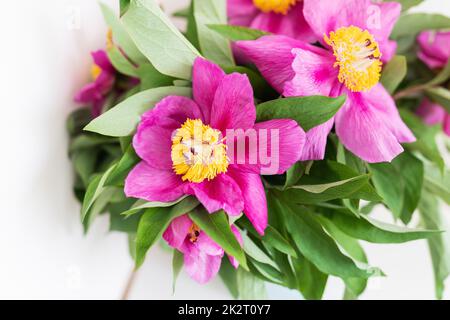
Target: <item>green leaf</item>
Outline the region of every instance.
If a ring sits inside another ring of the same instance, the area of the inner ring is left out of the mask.
[[[130,4],[130,0],[120,0],[120,14],[121,16],[127,11]]]
[[[136,243],[136,268],[139,268],[143,263],[148,250],[160,239],[163,233],[168,227],[170,223],[173,219],[193,210],[198,205],[198,201],[195,198],[189,197],[172,207],[148,208],[140,219],[137,232]]]
[[[122,19],[124,25],[137,46],[140,50],[149,60],[155,68],[164,74],[178,78],[189,80],[191,77],[192,66],[195,59],[199,54],[197,50],[178,30],[155,2],[151,0],[133,0],[128,10]]]
[[[246,232],[241,232],[244,248],[245,253],[252,258],[257,261],[271,266],[276,269],[278,269],[278,267],[266,253],[255,244],[251,238],[247,236]]]
[[[445,287],[445,281],[450,274],[450,233],[448,232],[449,228],[446,222],[446,218],[440,210],[439,207],[439,203],[436,197],[424,191],[419,207],[419,211],[421,215],[421,220],[426,227],[429,228],[447,230],[447,232],[434,236],[428,240],[429,248],[432,260],[435,280],[435,285],[436,297],[442,300]]]
[[[402,5],[402,12],[409,10],[409,9],[422,3],[424,1],[422,0],[395,0],[398,2]]]
[[[301,293],[305,299],[312,300],[319,300],[322,298],[326,285],[328,279],[328,275],[322,272],[312,263],[304,257],[300,256],[299,258],[293,260],[293,265],[295,270],[297,281],[298,288]]]
[[[295,258],[297,257],[296,251],[295,250],[290,244],[276,229],[269,225],[266,229],[264,237],[262,239],[263,242],[268,244],[270,246],[286,254]]]
[[[274,119],[293,119],[306,131],[307,131],[327,121],[333,117],[345,102],[346,98],[344,95],[337,98],[332,98],[321,96],[310,96],[308,97],[297,97],[285,98],[269,101],[261,104],[257,106],[257,121],[264,121]]]
[[[240,245],[232,231],[228,222],[227,216],[223,210],[213,214],[209,214],[204,208],[198,208],[189,214],[189,215],[194,222],[214,241],[222,247],[226,253],[236,258],[244,269],[248,269],[245,255]]]
[[[151,64],[147,63],[140,66],[137,71],[139,77],[141,81],[140,85],[141,91],[161,87],[170,86],[174,82],[174,78],[168,76],[161,73]]]
[[[171,207],[181,202],[187,198],[189,196],[184,196],[172,202],[149,202],[145,200],[139,200],[128,210],[122,213],[123,216],[128,217],[137,213],[143,210],[149,209],[150,208],[167,207]]]
[[[270,34],[260,30],[248,28],[240,26],[235,26],[224,24],[210,24],[206,27],[218,33],[225,38],[233,41],[246,40],[255,40],[265,35]]]
[[[132,77],[137,77],[138,73],[136,68],[122,53],[118,47],[113,46],[113,47],[107,49],[107,54],[110,61],[116,70],[125,75]]]
[[[98,147],[105,144],[112,144],[117,143],[117,139],[109,137],[99,136],[101,135],[85,134],[81,134],[76,137],[76,138],[72,140],[69,148],[69,152],[71,153],[75,151],[90,149],[96,147]]]
[[[218,37],[216,33],[206,26],[210,24],[227,24],[226,0],[205,1],[203,0],[193,0],[193,10],[197,31],[199,43],[201,51],[205,58],[218,64],[227,65],[234,65],[234,60],[229,41],[222,37]]]
[[[364,240],[373,243],[402,243],[431,237],[442,231],[436,230],[412,229],[382,222],[363,215],[359,218],[352,215],[339,212],[334,212],[326,216],[341,230],[348,235],[354,238]]]
[[[173,273],[172,288],[173,294],[175,294],[176,284],[179,275],[183,266],[184,260],[184,255],[179,251],[175,249],[173,251],[172,267]]]
[[[416,35],[421,32],[427,30],[433,30],[446,29],[450,28],[450,18],[443,15],[438,14],[416,13],[411,14],[402,15],[399,19],[395,26],[391,35],[392,39],[396,39],[403,36],[412,35]]]
[[[393,94],[405,77],[407,73],[407,62],[405,56],[395,56],[384,66],[380,81],[389,93]]]
[[[239,295],[239,289],[237,281],[237,271],[231,264],[228,258],[229,257],[224,257],[222,260],[221,266],[219,271],[219,275],[227,288],[234,299],[238,299]]]
[[[122,212],[126,211],[129,207],[133,205],[136,199],[127,199],[117,203],[110,203],[108,206],[108,210],[110,214],[110,231],[116,231],[130,233],[135,234],[137,230],[138,224],[140,219],[140,215],[136,215],[132,217],[128,218],[122,215]]]
[[[184,8],[173,13],[172,16],[174,17],[183,18],[187,18],[190,14],[190,9],[191,8],[188,7]]]
[[[428,86],[434,86],[439,85],[447,81],[450,77],[450,60],[449,60],[446,65],[432,80],[427,83]]]
[[[421,192],[424,176],[423,163],[411,154],[407,152],[404,152],[390,163],[370,164],[369,167],[373,176],[373,182],[378,192],[383,198],[385,203],[391,210],[396,218],[401,218],[407,224],[410,220],[412,214],[417,207]]]
[[[249,272],[239,268],[237,271],[237,283],[239,295],[238,300],[257,300],[266,299],[267,296],[265,287],[264,282],[259,279]]]
[[[84,224],[94,203],[107,188],[105,186],[105,182],[109,175],[115,167],[115,165],[113,165],[103,174],[96,175],[92,180],[89,185],[86,192],[82,207],[81,214],[81,220]],[[91,218],[88,219],[91,220]]]
[[[97,163],[98,150],[94,149],[84,149],[73,153],[71,158],[76,172],[80,177],[82,179],[84,186],[87,186],[92,175],[95,171],[96,161]]]
[[[429,88],[425,90],[426,93],[429,98],[446,109],[447,113],[450,113],[450,90],[446,89],[442,87],[435,87],[433,88]]]
[[[129,98],[95,119],[85,127],[85,130],[98,133],[103,135],[119,137],[128,136],[134,132],[142,114],[146,111],[154,107],[154,105],[168,95],[172,95],[191,96],[191,88],[175,87],[162,87],[160,88],[150,89],[139,93]]]
[[[428,164],[425,168],[425,176],[424,185],[426,190],[439,197],[448,204],[450,205],[450,172],[447,170],[441,173],[438,169]]]
[[[123,185],[125,179],[130,171],[140,160],[136,154],[134,150],[132,145],[130,145],[111,173],[105,183],[107,185]]]
[[[287,228],[302,255],[314,264],[318,269],[324,273],[334,275],[344,279],[349,278],[367,278],[377,273],[379,270],[372,268],[367,268],[361,265],[357,265],[353,260],[341,252],[335,242],[323,229],[312,214],[299,207],[295,207],[294,205],[277,201],[277,205],[287,218]]]
[[[403,145],[407,148],[412,151],[418,151],[422,153],[426,158],[432,161],[437,164],[440,169],[443,170],[445,166],[445,164],[436,143],[435,137],[438,131],[442,130],[436,126],[432,127],[425,125],[421,119],[410,111],[404,109],[400,109],[400,114],[402,118],[405,123],[413,132],[417,140],[416,142]]]
[[[101,10],[103,14],[105,20],[109,27],[111,28],[113,37],[114,44],[118,47],[122,49],[131,60],[138,64],[145,63],[147,60],[138,49],[121,22],[114,11],[104,3],[100,3]],[[125,9],[128,5],[124,3],[121,3],[121,9]]]
[[[267,97],[271,98],[279,94],[272,88],[270,86],[262,76],[257,72],[253,71],[253,70],[243,66],[227,66],[221,65],[222,69],[228,74],[235,72],[247,75],[254,91],[255,97],[263,100],[267,100]]]
[[[296,162],[286,173],[286,179],[284,187],[284,189],[291,187],[298,183],[298,182],[305,172],[306,168],[305,164],[301,162]]]

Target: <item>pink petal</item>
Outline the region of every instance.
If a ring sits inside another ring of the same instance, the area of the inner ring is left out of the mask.
[[[344,146],[352,152],[364,160],[371,163],[382,162],[389,162],[404,150],[399,142],[407,142],[414,141],[414,137],[411,132],[402,121],[399,116],[393,100],[381,85],[378,85],[368,92],[357,93],[347,92],[348,98],[346,102],[336,116],[336,132]]]
[[[259,156],[258,158],[261,164],[261,174],[281,174],[290,168],[293,164],[299,160],[301,152],[306,142],[306,137],[305,133],[294,120],[286,119],[277,119],[258,123],[254,127],[258,133],[258,150]]]
[[[174,219],[171,223],[168,228],[163,235],[164,240],[172,247],[181,250],[188,234],[189,230],[193,223],[187,215],[183,215]]]
[[[401,4],[397,2],[382,2],[380,3],[375,3],[371,4],[372,7],[377,6],[380,10],[379,12],[375,10],[368,9],[368,17],[367,28],[379,43],[388,39],[394,27],[400,16],[401,12]],[[383,55],[386,53],[382,50],[381,50]]]
[[[139,198],[149,201],[171,202],[177,200],[186,193],[184,191],[185,185],[182,181],[173,171],[167,170],[162,170],[149,166],[146,162],[142,161],[131,171],[125,181],[125,193],[127,197]]]
[[[210,124],[213,128],[221,130],[224,133],[226,129],[238,129],[236,128],[247,129],[253,127],[256,117],[256,109],[254,104],[253,91],[247,76],[238,73],[234,73],[224,77],[218,87],[215,95],[211,113],[211,119]]]
[[[448,45],[450,41],[450,32],[440,32],[426,31],[428,32],[423,32],[418,36],[417,40],[420,46],[420,50],[418,55],[420,59],[432,69],[437,68],[441,68],[445,66],[450,56],[450,46]]]
[[[231,229],[232,231],[236,237],[242,248],[243,244],[243,240],[240,231],[233,225],[232,224]],[[237,259],[232,256],[228,255],[230,262],[235,269],[236,269],[239,267],[239,263]]]
[[[168,170],[172,169],[171,151],[172,143],[172,135],[174,131],[179,128],[188,118],[193,119],[201,118],[201,114],[197,106],[192,100],[185,97],[169,96],[160,101],[152,110],[148,111],[142,116],[142,120],[138,127],[133,140],[133,146],[137,154],[150,165],[156,168]]]
[[[443,125],[443,129],[444,133],[448,136],[450,136],[450,114],[447,114],[445,117]]]
[[[337,29],[344,26],[356,26],[364,29],[368,29],[367,25],[368,19],[367,12],[368,8],[371,4],[370,0],[319,0],[304,0],[304,8],[303,13],[312,30],[316,33],[317,37],[322,41],[324,36]]]
[[[444,120],[447,114],[444,108],[438,104],[434,103],[431,101],[429,99],[425,98],[420,105],[417,111],[416,111],[418,115],[422,118],[427,125],[434,125],[438,124],[443,123]]]
[[[329,96],[332,89],[336,84],[339,70],[333,66],[335,61],[335,57],[325,50],[320,50],[320,53],[315,52],[299,48],[294,48],[292,52],[295,58],[292,64],[292,68],[295,73],[294,77],[285,84],[283,96],[299,96],[320,95]]]
[[[209,255],[214,256],[223,256],[224,252],[224,250],[205,233],[206,232],[201,231],[199,237],[198,235],[197,241],[194,245],[201,251]]]
[[[227,0],[227,12],[230,24],[233,25],[246,26],[250,26],[251,22],[256,15],[259,11],[254,5],[252,0]]]
[[[92,52],[91,51],[91,55],[93,59],[95,64],[100,67],[103,71],[106,71],[110,73],[115,73],[115,69],[110,61],[108,56],[105,50],[100,50]]]
[[[236,42],[236,47],[239,48],[246,57],[248,59],[255,64],[264,77],[279,93],[283,92],[285,83],[293,78],[295,74],[291,67],[294,57],[291,52],[293,48],[300,48],[305,46],[308,44],[283,36],[265,36],[253,41],[240,41]]]
[[[90,83],[86,85],[75,95],[74,99],[76,103],[89,103],[97,99],[101,99],[102,97],[101,93],[97,91],[97,87],[95,83]]]
[[[189,193],[196,196],[198,200],[202,203],[209,213],[213,213],[222,209],[230,215],[240,215],[244,207],[244,202],[242,193],[238,185],[231,177],[226,174],[220,174],[210,181],[206,180],[200,183],[189,183]]]
[[[309,130],[306,134],[306,141],[305,145],[302,150],[299,160],[301,161],[314,160],[320,160],[324,159],[327,141],[327,138],[333,126],[334,122],[334,117],[328,121],[320,125]]]
[[[193,68],[193,95],[194,99],[199,106],[202,112],[204,121],[208,124],[210,121],[210,113],[214,99],[215,94],[218,87],[225,75],[222,69],[213,63],[200,57],[195,60]]]
[[[390,61],[395,54],[397,49],[397,42],[390,40],[383,40],[385,41],[381,41],[377,42],[379,43],[380,50],[382,53],[381,59],[383,63],[386,63]]]
[[[244,173],[234,169],[235,168],[230,168],[229,173],[238,184],[243,194],[245,204],[244,213],[253,225],[255,229],[259,234],[264,235],[264,231],[267,226],[268,221],[267,202],[264,187],[262,183],[261,178],[258,174]]]
[[[205,284],[215,276],[218,272],[220,268],[222,257],[215,255],[210,255],[200,250],[195,246],[190,246],[190,250],[184,253],[184,267],[187,273],[196,281],[201,284]]]
[[[317,38],[306,21],[303,15],[303,3],[299,3],[292,7],[286,15],[272,13],[265,13],[260,11],[256,16],[250,25],[251,28],[258,29],[275,34],[288,36],[298,40],[301,40],[307,42],[314,42]]]

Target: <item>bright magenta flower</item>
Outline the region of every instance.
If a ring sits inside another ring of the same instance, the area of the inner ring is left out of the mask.
[[[422,32],[418,37],[418,41],[420,49],[418,56],[430,69],[440,69],[446,66],[450,57],[450,32],[438,32],[428,31],[426,32]],[[425,123],[429,125],[443,124],[443,131],[450,137],[450,115],[442,106],[427,99],[424,100],[417,111],[417,114],[423,118]]]
[[[193,279],[202,284],[206,283],[216,275],[220,268],[222,258],[224,254],[224,250],[201,230],[198,227],[186,214],[173,220],[168,228],[162,236],[170,246],[178,250],[184,254],[184,267],[186,271]],[[235,226],[231,226],[231,229],[241,246],[243,241],[239,231]],[[229,256],[230,261],[234,268],[238,268],[239,264],[234,257]]]
[[[361,158],[369,162],[379,162],[390,161],[403,151],[401,143],[415,141],[414,136],[402,121],[392,98],[379,82],[383,57],[386,61],[393,55],[396,46],[388,37],[400,13],[400,5],[392,1],[373,5],[370,0],[304,0],[304,13],[307,21],[321,41],[323,48],[283,36],[266,36],[254,41],[237,41],[237,46],[258,68],[266,79],[284,96],[297,96],[320,95],[335,97],[344,94],[348,96],[346,102],[334,118],[323,124],[310,130],[307,134],[307,142],[300,159],[305,160],[323,159],[328,135],[334,124],[338,136],[345,147]],[[378,16],[371,17],[370,12]]]
[[[125,192],[127,196],[153,201],[171,202],[187,194],[196,196],[210,213],[223,209],[230,215],[246,214],[258,232],[262,235],[267,225],[267,207],[265,193],[260,174],[279,174],[284,172],[298,160],[305,141],[305,133],[293,120],[281,119],[255,123],[256,115],[252,88],[246,75],[235,73],[227,75],[216,65],[198,57],[193,66],[193,99],[177,96],[168,96],[143,115],[133,142],[134,149],[142,160],[131,172],[125,182]],[[233,134],[239,132],[252,134],[257,140],[250,144],[244,155],[239,152],[240,143],[246,141],[246,134]],[[267,155],[270,150],[270,164],[257,157],[263,153]],[[234,143],[236,142],[239,151],[235,153]]]
[[[303,5],[302,0],[228,0],[228,15],[230,24],[235,25],[244,26],[276,34],[289,36],[301,40],[308,42],[312,42],[316,41],[317,37],[312,31],[305,19],[303,13]]]

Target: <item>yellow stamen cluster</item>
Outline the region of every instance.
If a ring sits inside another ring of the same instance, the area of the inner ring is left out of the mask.
[[[378,44],[373,37],[367,30],[363,30],[355,26],[342,27],[334,32],[330,32],[330,35],[324,37],[325,42],[332,47],[336,58],[335,67],[339,67],[339,81],[344,84],[350,90],[354,92],[366,91],[370,89],[379,82],[382,68],[381,55]]]
[[[196,243],[200,234],[200,229],[194,222],[189,229],[188,231],[189,241],[192,243]]]
[[[297,0],[253,0],[254,5],[259,9],[264,12],[267,13],[272,12],[286,15],[291,8],[293,6],[296,4]]]
[[[91,76],[94,81],[99,77],[102,72],[102,70],[97,64],[93,64],[91,68]]]
[[[228,167],[227,149],[221,138],[221,132],[203,124],[199,119],[194,120],[188,119],[175,133],[172,139],[172,147],[171,156],[175,173],[182,176],[182,180],[199,183],[206,179],[210,180],[214,178],[219,174],[226,172]]]

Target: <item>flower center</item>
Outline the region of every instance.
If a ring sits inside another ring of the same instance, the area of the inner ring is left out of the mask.
[[[91,76],[94,81],[97,80],[97,79],[100,75],[102,71],[102,70],[97,64],[93,64],[91,68]]]
[[[272,12],[280,14],[287,14],[291,7],[295,5],[297,1],[298,0],[253,0],[254,5],[259,9],[264,12],[267,13]]]
[[[381,55],[378,44],[372,35],[367,31],[354,26],[342,27],[334,32],[330,32],[329,37],[325,35],[324,41],[332,47],[336,58],[335,67],[339,67],[339,81],[344,84],[350,90],[354,92],[366,91],[370,89],[379,82],[382,66],[382,62],[380,61]]]
[[[227,149],[221,138],[221,132],[203,124],[201,120],[194,120],[188,119],[175,133],[172,139],[172,147],[171,156],[175,173],[182,176],[182,180],[199,183],[206,179],[210,180],[214,178],[219,174],[226,172],[228,167]]]
[[[188,232],[189,241],[192,243],[196,243],[200,234],[200,229],[194,222],[189,229]]]

